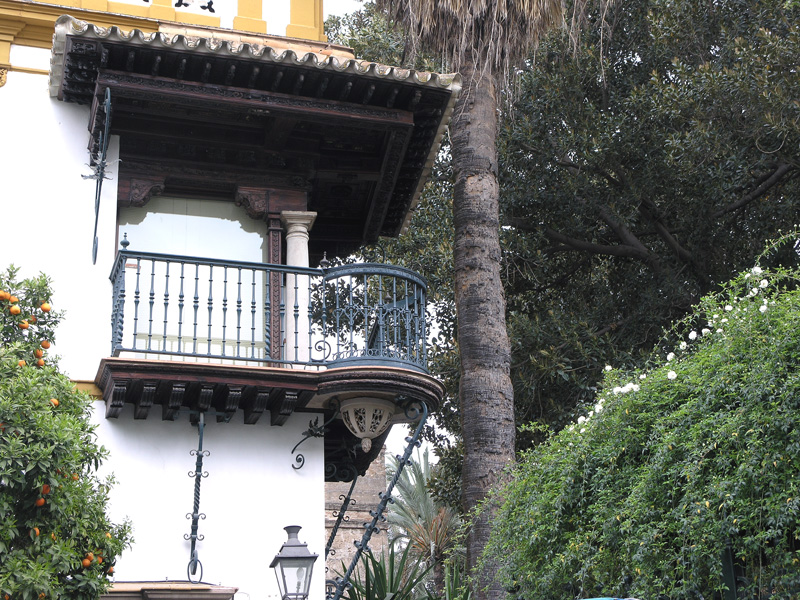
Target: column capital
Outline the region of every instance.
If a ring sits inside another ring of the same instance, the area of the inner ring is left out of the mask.
[[[287,238],[294,234],[303,234],[307,235],[309,230],[311,229],[318,213],[310,211],[283,211],[280,213],[281,221],[287,230]]]

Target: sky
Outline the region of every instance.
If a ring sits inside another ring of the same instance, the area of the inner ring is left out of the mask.
[[[360,9],[364,3],[359,0],[323,0],[323,8],[324,18],[326,19],[331,15],[341,16],[347,13],[353,12]]]

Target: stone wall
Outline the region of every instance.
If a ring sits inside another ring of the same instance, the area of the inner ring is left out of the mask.
[[[370,511],[375,510],[380,500],[379,493],[386,490],[385,446],[379,455],[371,465],[365,476],[358,478],[352,496],[355,502],[350,505],[341,524],[326,563],[328,571],[326,578],[331,579],[335,578],[337,573],[341,574],[348,568],[356,550],[354,542],[360,541],[365,531],[364,523],[369,523],[372,519]],[[347,483],[326,483],[325,488],[325,523],[328,539],[337,519],[334,513],[338,513],[351,485]],[[381,527],[380,533],[372,535],[369,546],[375,553],[379,553],[388,540],[385,527]]]

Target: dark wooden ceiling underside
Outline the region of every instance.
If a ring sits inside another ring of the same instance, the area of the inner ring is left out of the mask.
[[[158,193],[234,199],[235,186],[249,185],[306,192],[308,201],[307,209],[318,213],[311,241],[311,255],[346,253],[383,235],[396,236],[402,228],[450,101],[451,92],[447,88],[426,86],[391,78],[372,77],[289,61],[271,63],[246,54],[216,56],[179,48],[151,47],[113,39],[103,40],[68,35],[59,97],[65,101],[92,104],[92,144],[96,144],[104,117],[99,99],[108,87],[112,95],[112,134],[120,135],[122,165],[141,165],[148,170],[168,170],[168,175]]]

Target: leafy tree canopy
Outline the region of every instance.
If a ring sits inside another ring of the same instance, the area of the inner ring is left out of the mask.
[[[800,592],[800,329],[800,268],[768,270],[757,266],[738,276],[720,292],[704,297],[698,307],[674,328],[643,369],[609,369],[591,410],[547,441],[526,453],[512,483],[500,494],[505,501],[495,525],[490,553],[502,562],[501,577],[509,589],[526,600],[616,595],[658,599],[714,598],[724,593],[726,562],[743,598],[795,598]]]
[[[752,263],[766,240],[795,223],[800,197],[800,79],[800,3],[775,0],[704,3],[647,0],[587,10],[579,40],[560,30],[545,38],[530,65],[522,65],[513,112],[504,113],[500,157],[504,268],[517,424],[540,422],[559,430],[592,402],[605,364],[640,366],[671,322],[685,315],[700,298]],[[430,369],[449,389],[437,423],[459,435],[458,373],[453,302],[451,178],[446,152],[433,181],[427,186],[407,233],[372,255],[413,268],[430,279],[440,330],[430,355]],[[367,3],[361,17],[350,18],[346,37],[335,41],[356,46],[360,57],[398,64],[402,59],[402,39],[369,32],[390,32],[383,16]],[[457,475],[463,453],[440,435],[441,465],[435,486],[452,503],[458,499]],[[534,427],[516,437],[521,449],[544,438]],[[577,3],[567,2],[567,14],[573,14]]]
[[[129,524],[113,525],[105,513],[109,482],[98,479],[94,473],[106,454],[97,445],[90,420],[91,400],[88,395],[77,391],[67,377],[59,373],[46,351],[53,339],[53,332],[61,316],[48,305],[51,295],[48,279],[44,276],[17,282],[14,267],[0,275],[0,593],[5,600],[41,600],[63,598],[94,600],[107,589],[116,558],[131,541]]]
[[[782,0],[721,2],[650,0],[610,4],[605,13],[588,11],[579,44],[562,32],[547,39],[522,77],[514,112],[506,119],[501,151],[506,270],[505,279],[514,356],[514,375],[518,422],[542,421],[559,428],[571,419],[573,408],[591,400],[604,363],[638,365],[657,342],[664,327],[684,315],[697,300],[752,263],[766,241],[793,224],[800,210],[800,98],[800,4]]]

